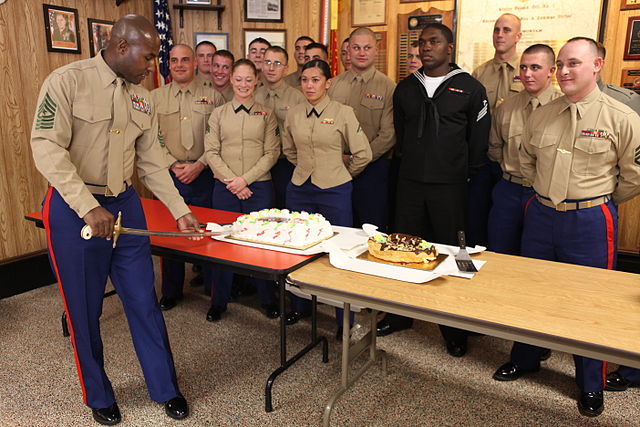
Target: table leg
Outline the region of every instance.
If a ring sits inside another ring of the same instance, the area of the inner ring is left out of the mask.
[[[265,387],[265,412],[273,412],[272,397],[272,389],[275,379],[299,359],[319,344],[322,343],[322,363],[328,363],[328,342],[326,337],[317,337],[317,297],[312,295],[312,316],[311,343],[306,346],[301,350],[289,359],[287,359],[286,348],[285,295],[286,291],[285,284],[285,277],[279,277],[278,282],[280,293],[280,366],[270,374]]]
[[[323,414],[323,426],[328,427],[330,424],[330,417],[336,402],[372,365],[376,361],[378,354],[382,361],[383,372],[387,375],[387,365],[386,354],[384,351],[376,349],[376,337],[377,311],[373,309],[370,315],[370,330],[363,338],[353,345],[351,345],[350,340],[348,314],[350,310],[350,303],[344,303],[344,314],[343,325],[344,331],[342,349],[342,361],[341,384],[327,402]],[[349,367],[350,363],[361,355],[366,349],[369,349],[369,357],[366,363],[349,378]]]

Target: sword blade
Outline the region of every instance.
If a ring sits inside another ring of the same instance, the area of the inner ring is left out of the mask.
[[[203,237],[221,235],[228,234],[228,231],[202,232],[176,232],[164,231],[148,230],[129,228],[122,227],[119,232],[122,234],[136,235],[143,236],[172,237]]]

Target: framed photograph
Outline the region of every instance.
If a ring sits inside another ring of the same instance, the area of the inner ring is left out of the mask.
[[[286,30],[278,30],[256,29],[244,29],[244,52],[246,56],[249,50],[249,43],[256,38],[261,37],[265,39],[270,42],[274,46],[279,46],[286,50]]]
[[[621,10],[625,10],[640,9],[640,0],[621,0]]]
[[[53,52],[62,52],[80,54],[81,49],[78,25],[78,11],[75,9],[47,4],[43,4],[43,8],[45,27],[45,32],[48,51]]]
[[[203,5],[211,5],[211,0],[186,0],[186,4]]]
[[[107,43],[110,38],[111,32],[114,22],[110,21],[88,18],[88,28],[90,52],[91,57],[95,56],[101,49],[105,48]]]
[[[283,0],[244,0],[244,9],[245,13],[244,18],[245,22],[283,22]]]
[[[228,33],[216,33],[198,32],[194,32],[194,42],[193,47],[197,46],[200,42],[204,41],[208,41],[214,44],[217,50],[229,50],[228,41],[229,37]]]
[[[352,27],[386,25],[386,0],[352,0]]]
[[[640,60],[640,16],[636,16],[628,18],[628,24],[627,28],[624,54],[623,59],[626,60]]]

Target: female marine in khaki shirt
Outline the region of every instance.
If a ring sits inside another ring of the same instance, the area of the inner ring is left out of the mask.
[[[205,153],[207,162],[214,173],[215,181],[212,200],[212,208],[236,212],[247,213],[273,207],[274,199],[270,170],[277,160],[280,148],[276,117],[271,110],[254,101],[253,96],[257,81],[257,71],[253,63],[245,59],[240,59],[233,64],[231,82],[235,97],[229,102],[215,109],[209,119],[209,131],[205,136]],[[230,297],[233,273],[216,269],[213,275],[213,285],[211,306],[207,315],[207,321],[217,321],[225,310]],[[272,318],[279,317],[279,312],[273,295],[274,283],[263,280],[255,280],[257,290],[268,317]]]
[[[289,110],[284,125],[282,140],[284,154],[295,167],[291,181],[287,186],[286,206],[290,210],[320,213],[334,225],[352,227],[352,178],[362,171],[372,158],[369,142],[361,128],[352,108],[331,100],[326,93],[331,84],[331,75],[329,65],[323,60],[312,60],[303,66],[300,79],[302,91],[308,101],[297,105]],[[310,313],[309,301],[293,296],[293,311],[287,315],[287,323],[292,324]],[[342,338],[342,310],[337,308],[338,338]],[[343,156],[343,149],[348,149],[349,155]]]

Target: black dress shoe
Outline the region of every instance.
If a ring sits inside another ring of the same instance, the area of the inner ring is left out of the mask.
[[[383,319],[378,322],[376,332],[377,336],[386,336],[398,331],[400,331],[411,328],[413,323],[413,319],[408,318],[400,316],[391,316],[387,314]]]
[[[630,381],[624,378],[616,371],[615,371],[608,374],[606,378],[606,383],[605,390],[610,391],[624,391],[631,387],[636,387],[640,386],[640,383],[636,382]]]
[[[308,317],[312,314],[308,312],[301,312],[293,311],[285,314],[285,321],[286,325],[292,325],[296,323],[301,319]]]
[[[163,296],[160,301],[160,309],[164,311],[168,311],[176,306],[178,302],[182,297],[169,297]]]
[[[542,353],[540,355],[540,361],[545,361],[549,359],[551,355],[551,350],[549,349],[543,349]]]
[[[511,362],[508,362],[501,366],[493,375],[493,379],[499,381],[512,381],[516,380],[522,376],[523,374],[535,372],[539,371],[539,367],[534,369],[524,369]]]
[[[212,322],[219,321],[221,318],[221,314],[226,311],[226,307],[221,306],[211,305],[210,308],[207,313],[206,318],[207,321]]]
[[[597,392],[582,392],[580,398],[578,402],[578,408],[580,413],[585,416],[591,417],[595,417],[599,415],[603,412],[604,408],[603,391]]]
[[[179,420],[187,417],[189,413],[188,405],[186,399],[181,395],[179,395],[174,398],[164,403],[166,414],[171,418]]]
[[[278,318],[280,316],[280,312],[279,307],[277,304],[263,304],[262,307],[265,311],[265,314],[267,318],[272,319]]]
[[[446,347],[448,354],[449,354],[454,357],[462,357],[466,354],[467,350],[467,344],[462,342],[454,341],[451,340],[446,342]]]
[[[203,276],[200,274],[198,274],[198,275],[191,279],[190,282],[190,286],[194,287],[198,287],[203,285],[204,283]]]
[[[92,408],[92,414],[95,421],[101,424],[106,425],[114,425],[118,424],[121,420],[121,415],[117,403],[113,403],[112,405],[106,408]]]

